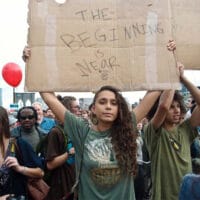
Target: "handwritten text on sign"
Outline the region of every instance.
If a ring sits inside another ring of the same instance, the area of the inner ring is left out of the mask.
[[[31,58],[29,61],[26,83],[28,90],[85,91],[93,91],[103,85],[114,85],[123,90],[160,89],[178,87],[178,79],[176,76],[173,58],[172,54],[166,50],[167,41],[171,38],[171,26],[169,12],[170,6],[163,0],[153,4],[142,2],[138,0],[131,1],[113,0],[102,0],[90,1],[76,0],[72,1],[68,0],[65,4],[58,5],[52,0],[35,1],[33,0],[29,2],[29,29],[28,42],[31,47]],[[33,80],[34,76],[38,78],[43,80],[37,82]],[[46,73],[34,74],[41,70]]]

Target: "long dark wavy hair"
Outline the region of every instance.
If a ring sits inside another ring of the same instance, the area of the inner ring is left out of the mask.
[[[110,91],[114,93],[117,101],[118,109],[118,115],[111,128],[111,140],[116,156],[119,166],[122,170],[132,175],[136,175],[136,170],[137,166],[136,162],[136,155],[137,149],[136,138],[137,136],[133,126],[133,122],[130,110],[129,109],[126,101],[118,89],[112,86],[103,86],[96,92],[92,104],[95,105],[96,99],[97,99],[99,94],[103,91]]]
[[[7,137],[5,138],[10,138],[9,120],[7,110],[1,106],[0,107],[0,149],[3,156],[4,158],[5,154],[5,146],[3,142],[3,136]]]

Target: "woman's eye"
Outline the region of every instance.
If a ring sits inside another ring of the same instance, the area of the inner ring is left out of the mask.
[[[113,103],[112,101],[112,105],[117,105],[117,102],[115,100]]]
[[[117,102],[115,101],[111,101],[109,102],[104,100],[100,100],[99,103],[100,104],[102,105],[105,104],[109,103],[111,105],[117,105]]]
[[[99,101],[100,104],[105,104],[105,101]]]

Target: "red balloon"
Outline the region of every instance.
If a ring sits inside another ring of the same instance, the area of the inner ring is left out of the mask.
[[[5,64],[3,67],[2,71],[2,75],[4,79],[7,83],[13,87],[15,87],[19,85],[22,79],[22,72],[20,66],[15,63],[10,62],[10,63]]]

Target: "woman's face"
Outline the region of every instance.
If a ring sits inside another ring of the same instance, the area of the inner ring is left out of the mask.
[[[117,117],[118,113],[118,102],[117,102],[115,94],[113,92],[106,90],[101,92],[100,92],[97,97],[94,105],[92,110],[93,112],[96,116],[99,122],[108,123],[113,123]]]

